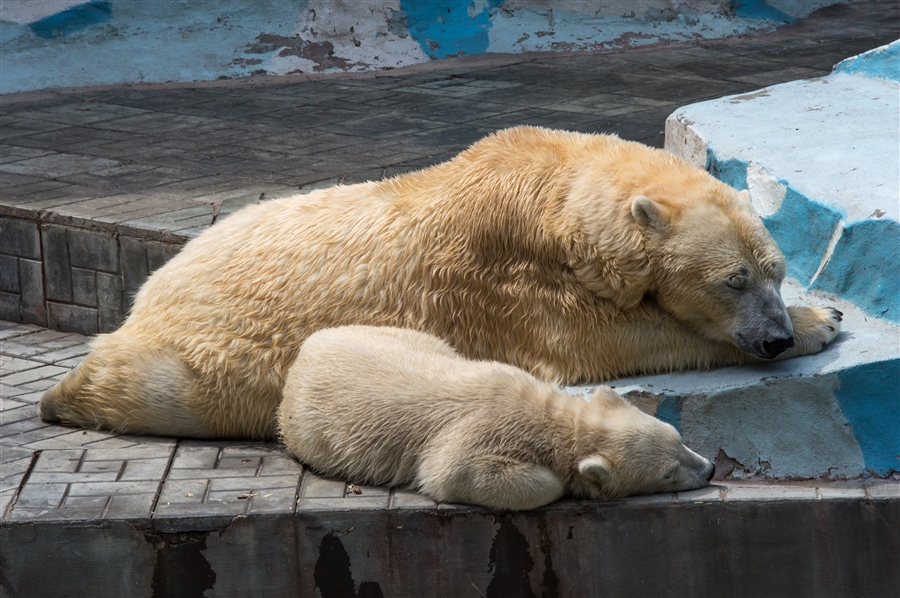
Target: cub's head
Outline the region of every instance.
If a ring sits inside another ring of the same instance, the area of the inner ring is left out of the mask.
[[[606,387],[598,387],[591,397],[590,413],[584,423],[586,427],[578,441],[579,457],[571,484],[574,495],[600,499],[609,499],[632,495],[685,491],[707,486],[715,471],[715,465],[683,445],[679,434],[674,427],[640,411]]]
[[[633,198],[631,208],[632,215],[644,238],[653,273],[653,297],[660,307],[685,324],[710,338],[736,344],[742,351],[761,358],[773,358],[794,345],[792,325],[780,293],[780,287],[785,274],[785,259],[753,208],[746,190],[740,193],[722,184],[696,190],[709,196],[682,201],[676,207],[643,195]]]

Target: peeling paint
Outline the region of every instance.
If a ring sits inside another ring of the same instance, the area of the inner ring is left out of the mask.
[[[542,0],[380,0],[369,2],[350,0],[299,0],[295,2],[228,0],[201,3],[112,0],[73,1],[69,0],[6,0],[0,4],[0,36],[4,45],[4,76],[0,82],[0,93],[59,87],[139,82],[195,81],[263,74],[309,73],[334,70],[349,71],[395,68],[453,56],[532,51],[584,51],[770,31],[779,23],[766,18],[738,16],[719,0],[637,0],[633,2],[573,0],[561,4]],[[282,46],[262,43],[263,38],[282,40]],[[805,0],[804,4],[840,0]]]

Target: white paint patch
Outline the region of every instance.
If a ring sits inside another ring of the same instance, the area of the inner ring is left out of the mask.
[[[707,143],[714,143],[717,155],[722,161],[735,157],[754,162],[778,179],[786,181],[801,194],[843,211],[849,223],[867,219],[877,212],[883,218],[897,221],[900,214],[900,114],[896,106],[900,85],[895,81],[838,74],[818,79],[794,81],[767,88],[764,93],[747,94],[693,104],[679,109],[672,115],[682,123],[693,121],[692,129]]]
[[[22,24],[28,24],[63,11],[86,2],[86,0],[53,0],[49,1],[33,0],[1,0],[0,5],[0,21]]]
[[[747,172],[747,184],[753,206],[761,217],[768,217],[779,210],[787,192],[787,185],[782,183],[762,166],[754,162],[750,162]]]
[[[707,142],[693,129],[694,122],[688,119],[681,118],[676,114],[669,115],[665,124],[665,149],[676,156],[702,169],[706,168],[707,152]]]
[[[333,58],[347,60],[347,65],[341,70],[354,71],[363,71],[381,67],[400,67],[430,61],[417,42],[409,35],[401,37],[390,31],[389,22],[394,13],[402,11],[399,0],[377,0],[365,1],[343,0],[308,0],[306,14],[295,27],[294,31],[303,41],[316,44],[331,43],[333,47]],[[313,68],[309,68],[303,72],[312,72]]]
[[[280,49],[266,61],[263,67],[268,73],[276,75],[281,75],[301,73],[313,73],[318,65],[314,61],[294,55],[279,56],[278,53],[282,50]]]
[[[835,248],[843,233],[846,224],[842,219],[836,226],[828,246],[823,256],[821,263],[809,282],[807,286],[812,286],[818,277],[827,265],[831,258]]]

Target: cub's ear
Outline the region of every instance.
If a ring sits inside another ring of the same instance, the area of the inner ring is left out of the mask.
[[[632,215],[639,226],[659,232],[663,232],[668,227],[668,219],[663,206],[646,196],[642,195],[637,195],[633,200],[631,209]]]
[[[751,196],[748,190],[743,190],[738,192],[738,200],[742,203],[752,208],[753,206],[751,199]]]
[[[607,485],[612,482],[612,469],[611,465],[607,459],[600,455],[594,455],[581,460],[578,464],[578,470],[579,474],[601,486]]]
[[[623,407],[630,404],[611,388],[607,386],[599,386],[590,393],[589,398],[590,402],[604,403],[608,406],[613,408],[618,407]]]

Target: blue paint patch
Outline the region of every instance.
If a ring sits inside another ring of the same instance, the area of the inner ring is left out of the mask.
[[[789,185],[780,209],[775,213],[763,219],[764,224],[784,254],[787,262],[787,274],[805,284],[809,283],[821,264],[835,231],[842,219],[842,215],[833,208],[811,200],[797,191]]]
[[[839,373],[840,388],[835,392],[845,417],[851,426],[861,449],[867,469],[880,476],[886,477],[895,472],[900,472],[900,359],[859,365]]]
[[[658,405],[656,415],[657,419],[674,426],[680,435],[682,432],[682,411],[681,400],[679,397],[663,396]]]
[[[78,31],[109,21],[112,16],[112,7],[110,2],[102,0],[93,0],[86,3],[74,6],[62,11],[35,21],[29,24],[31,31],[40,38],[51,39],[65,36]]]
[[[740,191],[747,190],[747,178],[748,162],[736,159],[732,159],[723,161],[718,159],[712,149],[707,147],[707,155],[706,168],[713,177],[731,186]]]
[[[454,56],[481,54],[487,51],[489,43],[489,32],[491,25],[490,10],[503,4],[503,0],[489,0],[479,13],[470,17],[470,8],[475,7],[475,1],[461,2],[457,0],[401,0],[401,7],[405,13],[410,34],[419,44],[427,55],[434,59],[441,59]]]
[[[736,16],[747,18],[762,19],[785,23],[790,23],[796,21],[793,17],[771,6],[764,0],[731,0],[730,5]]]
[[[864,77],[889,79],[900,82],[900,41],[895,41],[889,45],[869,51],[854,57],[846,59],[835,66],[834,73],[843,73],[849,75],[859,75]]]
[[[897,258],[900,253],[900,223],[892,220],[864,220],[848,225],[836,245],[830,260],[812,286],[836,294],[852,301],[869,313],[893,322],[900,322],[900,263]]]

